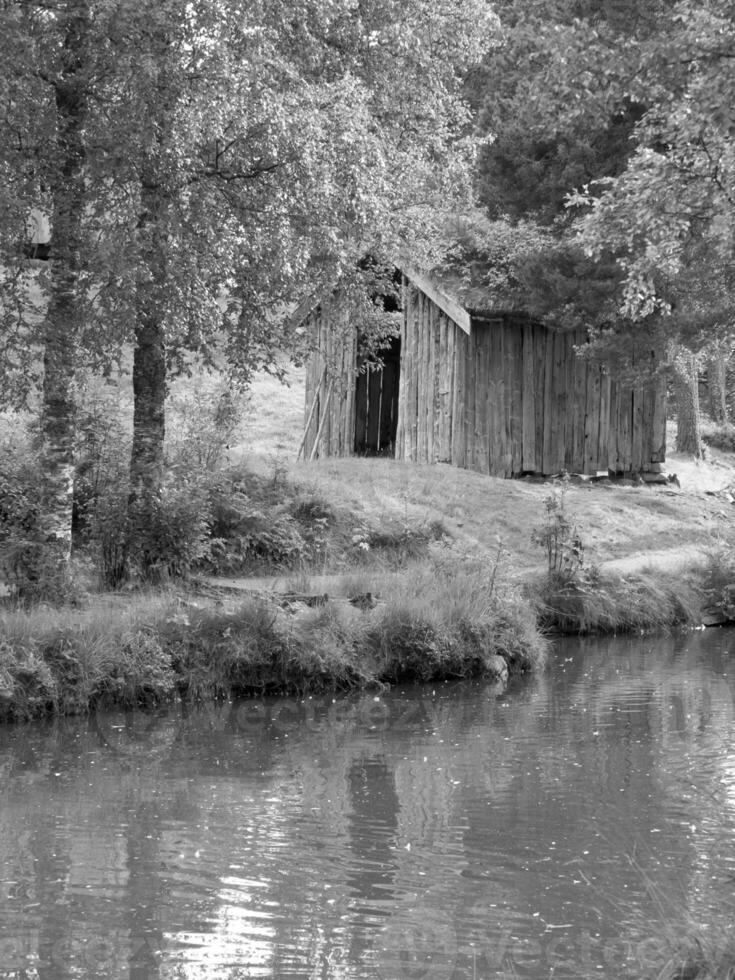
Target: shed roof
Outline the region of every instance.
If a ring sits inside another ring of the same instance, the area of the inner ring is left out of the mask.
[[[471,320],[494,319],[510,315],[527,316],[526,311],[511,306],[498,294],[494,292],[469,271],[467,276],[435,270],[427,273],[405,266],[402,270],[406,276],[428,296],[452,319],[467,333],[471,332]]]
[[[523,309],[515,307],[497,291],[493,291],[482,278],[481,269],[470,267],[462,273],[442,270],[421,271],[399,260],[395,266],[468,334],[470,334],[472,320],[487,320],[511,315],[520,316],[529,315]],[[292,309],[288,319],[292,326],[298,325],[330,295],[332,291],[323,289],[311,293]]]

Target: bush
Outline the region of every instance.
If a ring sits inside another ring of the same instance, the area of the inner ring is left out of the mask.
[[[735,621],[735,554],[732,543],[726,540],[720,539],[713,543],[706,553],[702,585],[704,593],[704,604],[708,612],[720,613],[725,621]]]
[[[129,514],[132,526],[140,528],[137,540],[135,531],[130,530],[127,537],[131,561],[135,563],[138,572],[147,581],[163,581],[169,577],[185,577],[197,566],[209,557],[211,546],[210,534],[211,518],[209,491],[205,480],[181,478],[174,484],[175,475],[164,487],[159,497],[153,501],[145,501],[140,504],[141,512]]]
[[[86,378],[78,409],[74,496],[73,530],[76,544],[84,545],[96,540],[110,518],[111,502],[127,495],[131,439],[131,426],[125,420],[120,402],[120,387],[94,377]]]
[[[701,427],[702,439],[712,448],[725,452],[735,453],[735,425],[728,423],[719,425],[715,423],[703,421]]]
[[[542,547],[546,553],[548,577],[560,581],[572,581],[580,574],[584,561],[584,549],[577,527],[570,518],[565,506],[567,487],[565,484],[559,492],[554,492],[545,498],[544,503],[546,514],[544,523],[532,532],[532,541]]]
[[[42,500],[42,476],[34,460],[21,460],[11,454],[0,462],[0,580],[16,599],[30,602],[42,599],[53,602],[62,602],[75,599],[78,591],[71,568],[60,566],[53,548],[49,545],[43,523]]]
[[[211,472],[219,470],[226,459],[230,446],[237,442],[246,407],[246,396],[236,391],[227,381],[197,368],[184,379],[174,382],[167,403],[167,431],[166,452],[168,465],[175,467],[184,464],[190,471]]]
[[[221,479],[213,488],[210,495],[210,549],[203,563],[216,574],[231,574],[251,569],[253,565],[281,568],[293,567],[303,561],[307,553],[307,545],[296,521],[282,504],[264,508],[262,500],[253,501],[245,483]]]

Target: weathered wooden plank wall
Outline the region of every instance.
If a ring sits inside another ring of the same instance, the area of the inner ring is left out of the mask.
[[[550,474],[563,471],[593,474],[602,470],[629,471],[646,470],[665,457],[665,394],[661,385],[630,387],[613,382],[601,366],[577,355],[575,348],[585,343],[585,332],[552,331],[519,315],[475,318],[470,337],[420,291],[408,282],[404,289],[405,316],[402,336],[401,389],[396,457],[421,462],[447,462],[505,478],[527,472]]]
[[[618,472],[647,471],[665,459],[665,389],[662,381],[633,387],[613,380],[602,367],[576,355],[575,347],[585,342],[584,332],[552,331],[519,315],[474,317],[470,335],[409,280],[404,280],[400,362],[386,360],[385,369],[356,377],[357,337],[346,322],[347,313],[337,300],[326,303],[310,317],[315,349],[306,371],[306,418],[313,406],[303,453],[309,459],[319,432],[315,455],[351,455],[361,444],[382,450],[391,443],[395,426],[395,457],[416,462],[444,462],[507,478],[526,472],[550,474],[564,470],[589,474],[608,469]]]
[[[355,368],[357,353],[357,338],[347,322],[348,314],[337,297],[325,302],[309,316],[306,325],[312,339],[312,353],[307,362],[305,376],[305,423],[304,458],[334,455],[349,455],[354,451],[355,415]]]

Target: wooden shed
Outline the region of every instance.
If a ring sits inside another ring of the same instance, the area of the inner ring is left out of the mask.
[[[663,380],[632,384],[616,380],[603,366],[578,356],[575,349],[587,341],[585,331],[554,331],[523,314],[471,307],[432,277],[413,271],[404,271],[399,335],[381,352],[382,367],[360,363],[357,330],[351,328],[346,310],[337,292],[308,315],[314,343],[314,353],[307,364],[304,451],[306,458],[330,455],[381,454],[415,462],[442,462],[508,478],[528,473],[549,475],[563,471],[591,474],[606,471],[621,473],[660,471],[665,455],[666,398]]]

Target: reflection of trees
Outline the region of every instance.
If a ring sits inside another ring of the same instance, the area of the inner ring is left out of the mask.
[[[372,698],[318,702],[282,701],[151,715],[108,716],[49,729],[32,728],[24,739],[5,738],[0,749],[0,766],[14,792],[5,796],[0,864],[25,883],[33,940],[43,952],[47,978],[58,980],[88,962],[81,951],[104,941],[118,943],[117,966],[103,976],[151,980],[163,974],[154,951],[161,949],[167,970],[179,962],[183,976],[222,977],[235,963],[255,976],[327,978],[368,975],[391,942],[444,942],[458,930],[458,975],[471,975],[473,942],[478,976],[515,969],[519,976],[537,976],[553,927],[572,921],[591,937],[590,968],[593,972],[605,941],[643,933],[634,915],[640,913],[651,928],[650,879],[662,890],[685,896],[692,914],[702,915],[720,899],[722,868],[733,870],[735,861],[721,850],[724,828],[735,829],[732,659],[707,653],[707,639],[691,635],[652,642],[565,644],[552,671],[504,692],[474,684],[405,690],[378,704]],[[63,939],[73,954],[61,969],[48,952]]]
[[[129,980],[157,980],[159,974],[158,959],[164,946],[162,917],[165,892],[160,872],[160,853],[161,821],[157,806],[154,802],[143,801],[131,811],[126,833],[128,880],[124,898],[127,908],[127,923],[130,941]]]
[[[359,909],[364,901],[371,910],[384,906],[388,909],[394,901],[393,885],[395,878],[395,840],[400,803],[397,795],[393,774],[383,760],[373,759],[354,760],[347,773],[351,811],[348,818],[349,846],[354,859],[346,874],[346,883]]]

